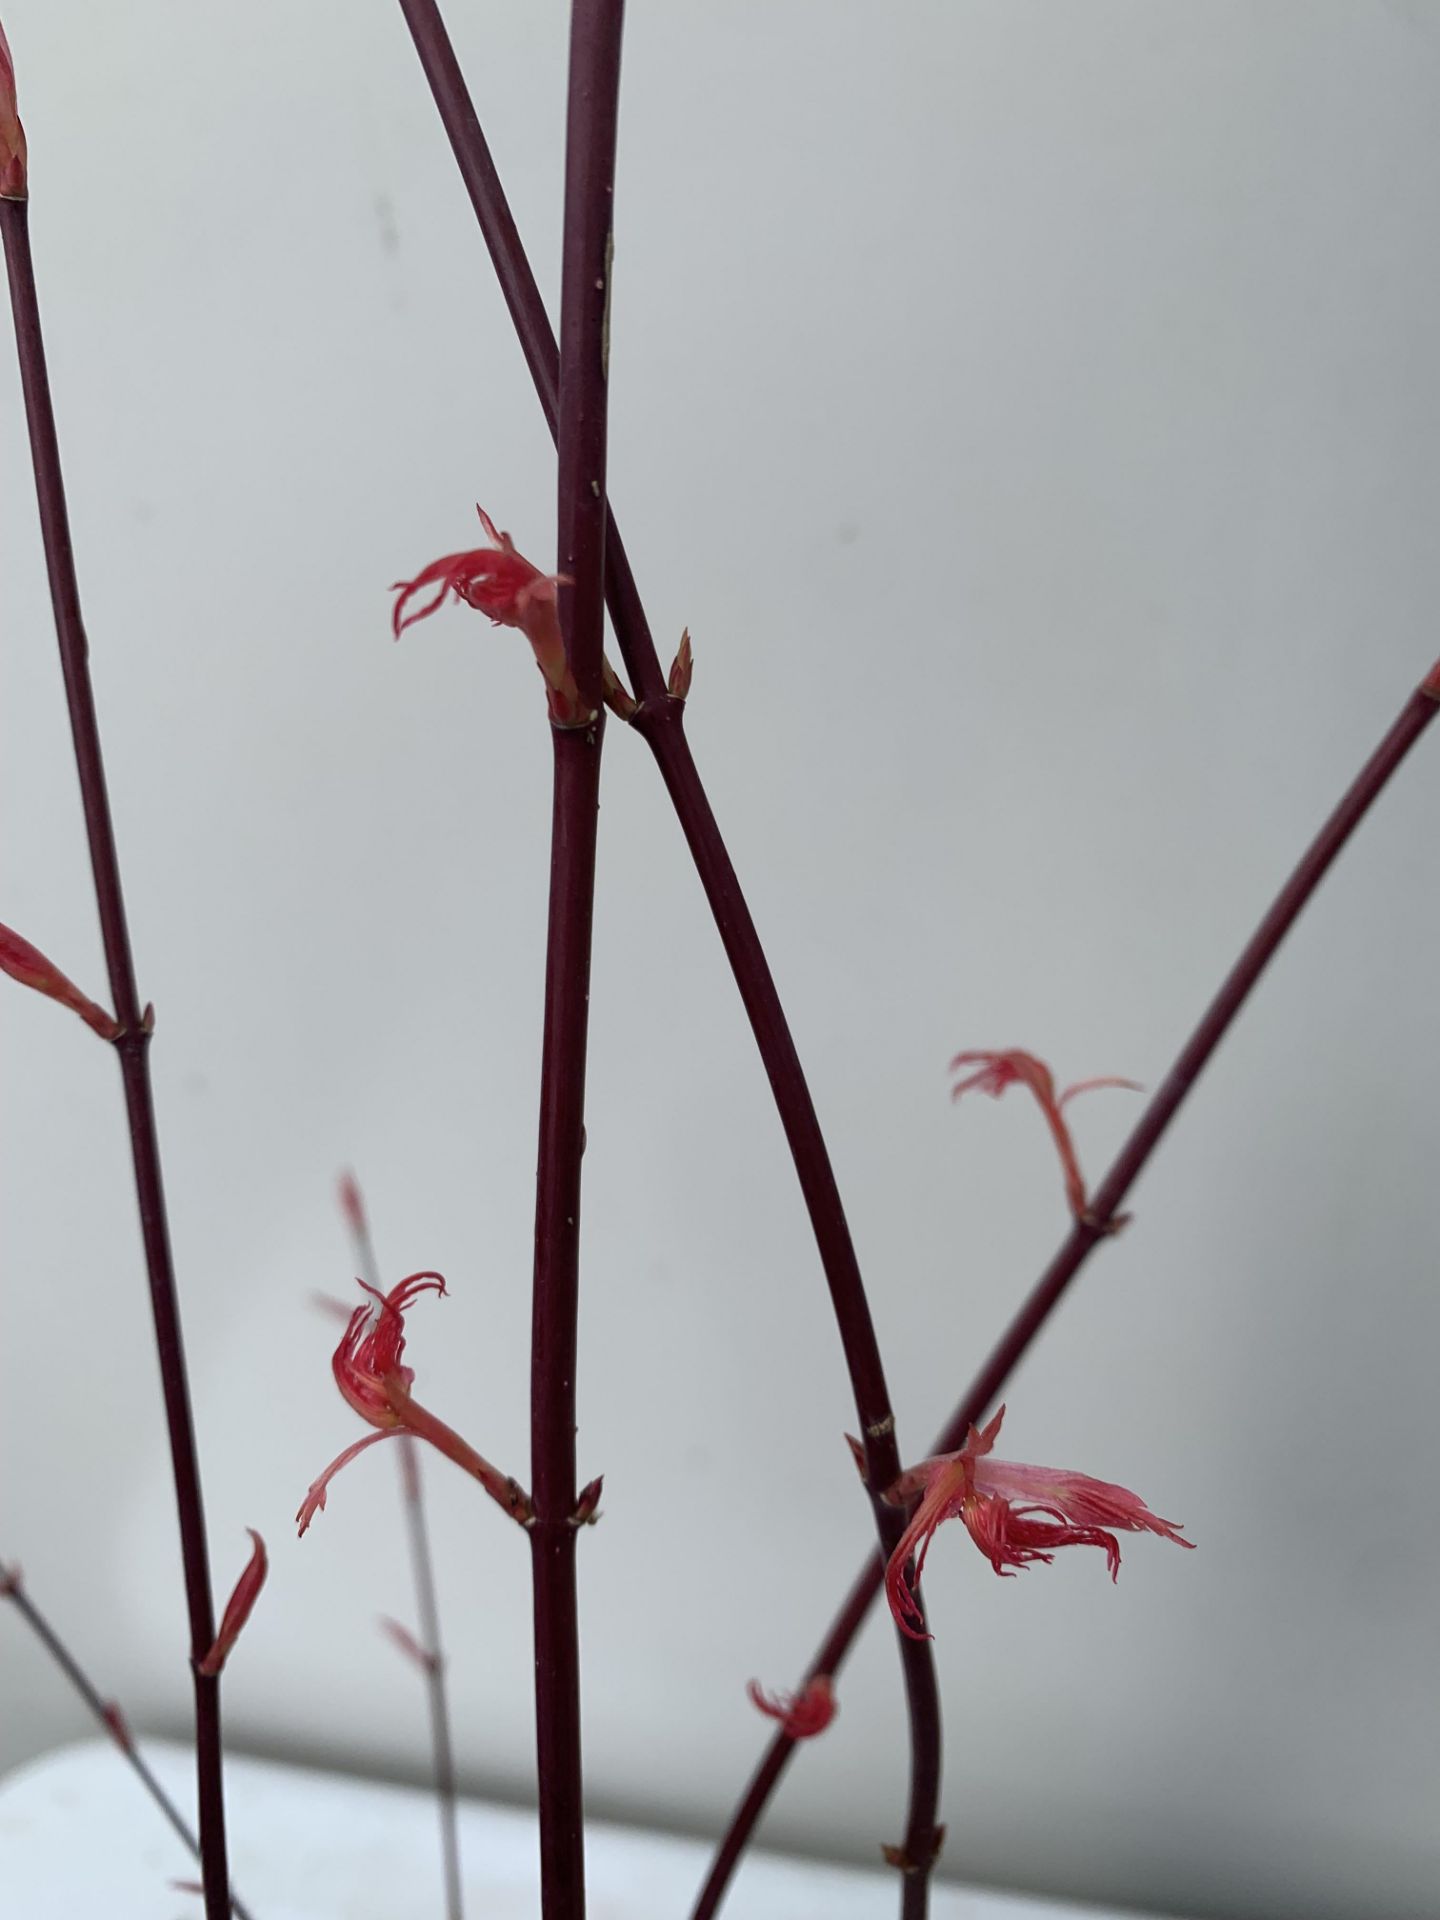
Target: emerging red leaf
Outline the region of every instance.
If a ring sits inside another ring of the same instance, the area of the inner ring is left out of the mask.
[[[682,631],[681,640],[668,674],[667,689],[671,697],[682,701],[687,699],[693,679],[693,649],[688,627]]]
[[[982,1431],[972,1427],[963,1449],[922,1462],[902,1475],[883,1496],[891,1505],[906,1505],[918,1492],[922,1497],[887,1566],[884,1586],[896,1624],[912,1639],[929,1638],[915,1594],[931,1540],[944,1521],[959,1516],[997,1574],[1007,1576],[1035,1561],[1050,1563],[1057,1548],[1087,1544],[1104,1550],[1112,1580],[1119,1576],[1120,1553],[1115,1531],[1151,1532],[1189,1549],[1195,1543],[1181,1538],[1177,1526],[1153,1514],[1139,1497],[1123,1487],[1076,1472],[993,1460],[990,1455],[1006,1411],[1003,1405]],[[908,1563],[919,1550],[912,1578]]]
[[[439,1664],[437,1657],[423,1646],[417,1638],[401,1623],[388,1616],[382,1616],[380,1622],[382,1629],[403,1653],[426,1672],[434,1672]]]
[[[576,1527],[595,1524],[600,1516],[599,1503],[602,1496],[604,1475],[600,1475],[590,1481],[582,1488],[571,1516],[571,1524]]]
[[[450,593],[490,618],[497,625],[516,627],[525,633],[546,683],[551,717],[558,725],[582,725],[595,717],[582,700],[568,665],[558,618],[558,575],[545,575],[517,551],[508,533],[499,532],[482,508],[476,509],[492,546],[443,556],[422,569],[412,580],[394,583],[398,596],[391,619],[396,640],[411,625],[437,611]],[[410,602],[427,589],[434,589],[422,605],[409,612]]]
[[[1030,1090],[1048,1123],[1061,1161],[1067,1199],[1075,1220],[1090,1225],[1087,1192],[1070,1132],[1061,1109],[1077,1094],[1105,1087],[1142,1091],[1137,1082],[1116,1077],[1099,1077],[1072,1084],[1057,1096],[1052,1072],[1042,1060],[1020,1049],[994,1050],[958,1053],[949,1064],[952,1073],[967,1065],[978,1065],[980,1070],[957,1082],[952,1089],[952,1100],[973,1089],[998,1098],[1012,1085],[1022,1084]]]
[[[198,1667],[200,1674],[212,1677],[220,1673],[236,1640],[248,1621],[268,1575],[268,1557],[264,1541],[254,1528],[248,1530],[253,1545],[252,1554],[233,1591],[214,1643]]]
[[[747,1685],[747,1693],[752,1703],[760,1712],[780,1722],[786,1735],[796,1741],[816,1737],[828,1727],[838,1711],[831,1678],[828,1674],[813,1675],[796,1694],[767,1694],[753,1678]]]
[[[483,509],[476,509],[491,546],[440,557],[411,580],[394,583],[398,596],[391,619],[396,640],[410,626],[436,612],[451,593],[498,624],[523,630],[546,683],[551,722],[560,727],[588,726],[597,716],[581,696],[567,660],[558,614],[559,575],[545,575],[518,551],[508,533],[498,531]],[[629,720],[636,706],[606,658],[602,660],[604,701],[623,719]],[[432,590],[425,602],[409,612],[410,602],[428,589]]]
[[[102,1716],[106,1726],[117,1746],[125,1753],[134,1753],[134,1740],[128,1723],[118,1703],[111,1701],[103,1704]]]
[[[0,197],[21,200],[28,198],[28,171],[26,138],[18,114],[13,61],[2,24],[0,27]]]
[[[420,1294],[432,1290],[443,1296],[446,1284],[439,1273],[421,1272],[406,1277],[386,1294],[362,1280],[357,1282],[369,1298],[354,1309],[331,1362],[338,1390],[357,1414],[376,1430],[345,1449],[311,1485],[296,1517],[302,1536],[318,1512],[324,1509],[329,1481],[358,1454],[382,1439],[405,1433],[430,1443],[479,1481],[486,1491],[519,1523],[527,1526],[534,1513],[528,1496],[514,1479],[501,1473],[445,1423],[415,1400],[411,1391],[415,1371],[401,1362],[405,1345],[404,1314]]]
[[[90,999],[46,956],[11,928],[0,923],[0,969],[18,982],[55,1000],[78,1014],[90,1028],[104,1039],[113,1041],[121,1030],[112,1015]]]

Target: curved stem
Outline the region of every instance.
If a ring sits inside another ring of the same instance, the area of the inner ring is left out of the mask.
[[[1435,715],[1440,697],[1439,663],[1406,704],[1280,890],[1092,1197],[1088,1220],[1076,1223],[971,1383],[929,1453],[955,1451],[986,1414],[1094,1247],[1106,1234],[1132,1186],[1294,922],[1357,827]],[[771,1741],[732,1816],[693,1911],[692,1920],[709,1920],[718,1910],[735,1867],[797,1744],[780,1732]],[[873,1554],[862,1568],[806,1674],[836,1673],[882,1587],[884,1559]]]
[[[98,911],[119,1036],[117,1040],[176,1496],[190,1635],[194,1685],[199,1823],[206,1920],[225,1920],[231,1909],[224,1816],[219,1679],[197,1671],[214,1640],[214,1620],[200,1480],[148,1062],[151,1016],[139,1001],[98,728],[31,255],[26,201],[0,200],[0,214],[42,532]]]
[[[792,1156],[829,1289],[863,1438],[867,1482],[882,1556],[889,1558],[904,1531],[905,1515],[879,1498],[902,1471],[897,1435],[873,1320],[839,1191],[805,1076],[756,929],[683,734],[683,703],[667,699],[660,708],[641,707],[634,724],[647,738],[673,802],[748,1015]],[[937,1825],[942,1746],[939,1692],[930,1643],[897,1634],[910,1725],[911,1781],[906,1830],[900,1853],[906,1863],[902,1901],[903,1920],[916,1920],[925,1912],[926,1888],[943,1832]]]

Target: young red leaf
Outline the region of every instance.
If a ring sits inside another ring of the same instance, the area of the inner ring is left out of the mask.
[[[109,1013],[86,996],[48,957],[8,926],[0,924],[0,969],[18,982],[55,1000],[78,1014],[90,1028],[104,1039],[113,1041],[119,1034],[119,1025]]]
[[[951,1073],[966,1065],[977,1065],[979,1069],[952,1087],[952,1100],[973,1089],[998,1099],[1011,1085],[1022,1084],[1030,1090],[1048,1123],[1061,1161],[1067,1200],[1076,1221],[1089,1224],[1088,1197],[1071,1135],[1062,1111],[1067,1102],[1080,1093],[1106,1087],[1142,1091],[1136,1082],[1115,1077],[1095,1078],[1073,1084],[1057,1096],[1053,1076],[1045,1062],[1019,1048],[993,1051],[970,1051],[957,1054],[950,1063]]]
[[[401,1363],[405,1345],[404,1314],[419,1295],[431,1289],[443,1296],[446,1283],[438,1273],[421,1272],[408,1276],[386,1294],[363,1281],[357,1282],[369,1298],[354,1309],[332,1359],[332,1372],[343,1397],[360,1417],[376,1430],[345,1449],[311,1485],[296,1517],[301,1536],[325,1505],[329,1481],[358,1454],[384,1438],[405,1433],[430,1443],[479,1481],[486,1491],[520,1524],[528,1525],[533,1513],[529,1497],[514,1479],[501,1473],[445,1423],[412,1398],[413,1369]]]
[[[18,115],[13,61],[2,24],[0,27],[0,197],[22,200],[28,198],[28,172],[26,138]]]
[[[476,509],[491,546],[440,557],[411,580],[397,582],[391,590],[398,593],[391,620],[396,640],[410,626],[436,612],[451,593],[499,625],[517,628],[525,634],[546,683],[551,722],[560,727],[584,727],[597,717],[582,698],[569,666],[559,622],[557,595],[562,576],[544,574],[517,550],[509,534],[498,530],[484,510]],[[635,703],[607,659],[602,662],[604,699],[621,719],[628,720],[635,711]],[[412,600],[431,589],[423,603],[409,611]]]
[[[815,1737],[827,1728],[838,1711],[830,1675],[818,1674],[809,1679],[799,1691],[793,1694],[767,1694],[754,1679],[747,1684],[747,1693],[752,1703],[760,1712],[780,1722],[784,1731],[791,1739],[800,1740]]]
[[[1118,1577],[1121,1556],[1115,1532],[1151,1532],[1189,1549],[1196,1543],[1181,1538],[1176,1525],[1158,1517],[1130,1490],[1077,1472],[992,1460],[990,1455],[1006,1411],[1003,1405],[983,1430],[972,1428],[962,1450],[925,1461],[901,1475],[883,1497],[892,1505],[906,1505],[917,1493],[923,1496],[887,1565],[885,1587],[892,1614],[903,1632],[915,1639],[929,1638],[913,1588],[919,1582],[929,1545],[941,1523],[958,1516],[997,1574],[1006,1576],[1036,1561],[1049,1564],[1060,1547],[1089,1544],[1105,1552],[1112,1580]],[[907,1566],[919,1549],[912,1582]]]
[[[197,1668],[202,1675],[214,1676],[220,1673],[233,1646],[248,1620],[268,1575],[268,1555],[261,1535],[252,1527],[248,1531],[253,1544],[252,1555],[232,1594],[213,1645]]]
[[[399,1622],[388,1616],[381,1616],[380,1623],[383,1631],[410,1660],[427,1672],[434,1672],[439,1664],[436,1656],[429,1652],[409,1630]]]

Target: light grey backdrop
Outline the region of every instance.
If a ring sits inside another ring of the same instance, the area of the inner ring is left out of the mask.
[[[612,487],[662,645],[694,631],[693,734],[811,1071],[868,1274],[908,1452],[921,1450],[1065,1225],[1040,1119],[1019,1096],[949,1108],[944,1063],[959,1046],[1030,1045],[1067,1078],[1118,1071],[1154,1084],[1278,881],[1438,648],[1440,11],[1408,4],[634,3],[626,53],[614,314]],[[333,1388],[311,1290],[349,1285],[332,1179],[359,1168],[388,1270],[443,1268],[454,1298],[416,1310],[410,1349],[427,1402],[524,1476],[530,1216],[549,795],[542,695],[521,641],[458,609],[391,645],[387,583],[474,538],[477,498],[538,558],[553,550],[552,458],[518,352],[394,5],[8,0],[32,152],[33,232],[142,983],[160,1010],[155,1064],[220,1589],[263,1527],[275,1568],[226,1689],[237,1744],[418,1776],[427,1740],[415,1675],[375,1631],[376,1613],[410,1614],[392,1460],[364,1458],[303,1544],[289,1523],[305,1484],[357,1429]],[[949,1727],[950,1872],[1207,1914],[1437,1914],[1437,1543],[1433,1521],[1438,740],[1409,766],[1302,926],[1136,1194],[1136,1224],[1101,1254],[1010,1392],[1009,1450],[1133,1484],[1201,1547],[1137,1542],[1114,1589],[1093,1554],[997,1582],[957,1528],[936,1543],[929,1586]],[[794,1680],[868,1540],[842,1432],[851,1410],[814,1253],[737,1000],[647,754],[613,731],[602,821],[579,1399],[581,1471],[607,1473],[606,1520],[583,1544],[586,1763],[595,1809],[715,1831],[764,1736],[742,1685]],[[78,1021],[15,989],[0,994],[1,1543],[142,1729],[183,1728],[182,1609],[153,1361],[113,1067]],[[102,973],[9,346],[0,355],[0,911],[99,992]],[[430,1465],[465,1782],[523,1798],[532,1783],[527,1556],[487,1503],[441,1460]],[[565,9],[456,0],[454,30],[547,295],[557,290]],[[872,1628],[842,1682],[840,1720],[786,1782],[768,1836],[868,1860],[903,1818],[903,1726],[892,1642]],[[0,1616],[0,1763],[78,1734],[78,1711],[12,1621]],[[1076,1110],[1083,1157],[1097,1174],[1138,1108],[1107,1093]]]

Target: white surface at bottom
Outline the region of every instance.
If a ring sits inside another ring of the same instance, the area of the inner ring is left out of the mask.
[[[227,1795],[237,1889],[257,1920],[393,1920],[441,1913],[434,1804],[425,1792],[234,1756],[227,1764]],[[109,1742],[91,1742],[58,1751],[0,1781],[0,1913],[15,1920],[194,1920],[201,1903],[170,1884],[194,1875],[194,1865]],[[702,1842],[596,1822],[587,1827],[588,1920],[685,1920],[708,1863],[711,1849]],[[742,1866],[725,1909],[726,1920],[866,1920],[894,1914],[896,1875],[755,1853]],[[530,1813],[469,1800],[460,1809],[464,1883],[470,1920],[533,1920],[539,1911],[534,1818]],[[936,1885],[931,1907],[934,1920],[1074,1920],[1079,1908]],[[190,1759],[184,1747],[147,1742],[144,1755],[182,1809],[190,1805]],[[1090,1920],[1118,1920],[1089,1907]]]

